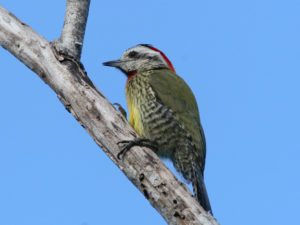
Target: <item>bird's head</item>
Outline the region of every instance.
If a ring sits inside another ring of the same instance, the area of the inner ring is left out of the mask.
[[[166,68],[171,70],[175,72],[175,70],[169,59],[165,55],[163,52],[157,49],[150,45],[146,44],[141,44],[133,47],[129,49],[124,52],[119,60],[104,62],[103,65],[108,66],[116,67],[126,74],[128,77],[140,72],[156,69],[162,69]]]

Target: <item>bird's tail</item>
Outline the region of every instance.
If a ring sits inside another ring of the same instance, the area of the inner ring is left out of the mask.
[[[213,215],[207,192],[206,189],[202,172],[200,168],[198,167],[194,167],[193,170],[193,177],[192,179],[193,189],[195,197],[203,208],[212,215]]]

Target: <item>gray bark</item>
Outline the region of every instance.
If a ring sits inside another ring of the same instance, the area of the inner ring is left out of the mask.
[[[157,211],[164,217],[168,224],[182,224],[217,225],[216,220],[202,208],[192,196],[186,186],[179,182],[170,171],[152,151],[146,148],[134,147],[127,153],[123,160],[118,160],[117,155],[120,149],[116,142],[123,140],[130,140],[136,138],[137,134],[130,126],[126,120],[96,88],[88,77],[81,63],[75,59],[80,58],[80,52],[78,57],[61,55],[52,44],[39,35],[9,12],[0,6],[0,45],[11,53],[33,71],[46,83],[53,89],[65,107],[78,121],[94,140],[115,163],[140,191]],[[74,48],[67,43],[64,47],[72,49]],[[77,43],[70,41],[75,45]]]
[[[89,10],[90,0],[67,0],[67,5],[65,15],[64,25],[61,34],[60,38],[55,40],[55,46],[57,50],[65,55],[72,56],[74,59],[79,60],[81,55],[86,25]]]

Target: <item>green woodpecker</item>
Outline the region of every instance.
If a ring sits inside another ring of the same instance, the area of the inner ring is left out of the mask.
[[[177,171],[182,174],[187,182],[192,182],[195,197],[206,211],[212,212],[204,182],[203,174],[205,163],[206,149],[206,145],[204,133],[201,124],[196,100],[191,90],[182,78],[177,75],[173,66],[164,53],[150,45],[142,44],[133,47],[124,52],[120,59],[103,63],[106,66],[111,66],[120,69],[127,77],[127,81],[125,90],[129,114],[129,122],[140,136],[150,141],[153,148],[159,157],[171,159]],[[143,144],[136,142],[138,146]]]

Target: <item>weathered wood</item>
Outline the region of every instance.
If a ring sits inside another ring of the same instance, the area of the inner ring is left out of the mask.
[[[67,5],[65,13],[64,25],[61,34],[60,38],[55,40],[55,47],[58,51],[70,56],[78,60],[80,60],[81,53],[85,31],[88,14],[89,10],[90,0],[67,0]]]
[[[151,150],[145,148],[135,147],[127,153],[123,160],[118,160],[117,155],[120,150],[116,143],[122,140],[128,140],[133,139],[137,136],[126,120],[96,88],[88,77],[81,64],[72,57],[68,57],[58,54],[54,46],[9,12],[0,6],[0,45],[6,49],[14,55],[28,67],[32,70],[55,91],[61,101],[67,110],[73,114],[73,115],[95,141],[143,194],[157,211],[160,213],[169,224],[185,224],[214,225],[218,224],[214,218],[203,210],[202,208],[191,195],[186,186],[179,182],[169,170]]]

